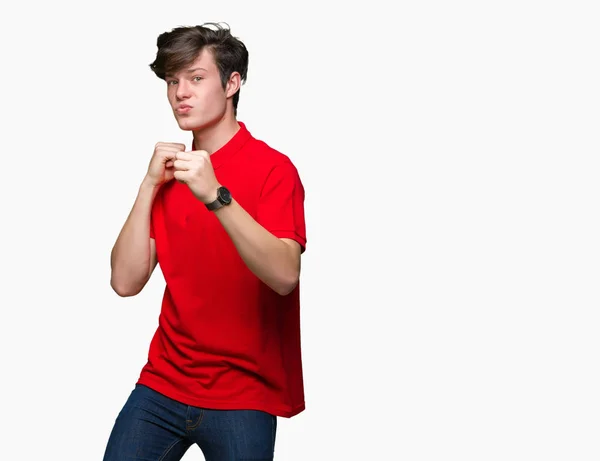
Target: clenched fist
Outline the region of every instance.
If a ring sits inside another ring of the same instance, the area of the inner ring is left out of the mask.
[[[175,153],[174,168],[174,178],[187,185],[197,199],[206,204],[216,200],[217,196],[217,190],[220,186],[216,178],[208,152],[202,150],[187,152],[180,151]]]
[[[147,177],[149,183],[155,186],[159,186],[169,181],[174,178],[175,169],[174,166],[174,161],[177,153],[185,151],[185,145],[178,143],[166,143],[160,142],[156,144],[155,149],[148,168]]]

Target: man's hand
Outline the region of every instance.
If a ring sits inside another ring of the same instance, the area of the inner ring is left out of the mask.
[[[174,167],[175,170],[174,175],[175,179],[187,185],[197,199],[206,204],[216,200],[217,196],[217,190],[220,185],[217,180],[210,159],[210,155],[204,149],[199,151],[183,152],[177,152],[175,156]]]
[[[160,142],[156,144],[154,152],[150,162],[146,178],[149,184],[155,186],[159,186],[166,182],[167,182],[174,178],[175,169],[174,166],[174,161],[177,153],[185,151],[185,145],[178,143],[164,143]]]

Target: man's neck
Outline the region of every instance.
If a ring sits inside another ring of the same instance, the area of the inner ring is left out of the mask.
[[[215,124],[193,132],[194,140],[194,150],[206,150],[210,155],[225,145],[238,131],[240,127],[235,117],[226,117]]]

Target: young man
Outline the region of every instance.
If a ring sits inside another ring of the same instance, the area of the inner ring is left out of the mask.
[[[158,52],[151,67],[157,76],[166,81],[168,99],[180,129],[193,132],[193,148],[188,152],[183,144],[158,142],[132,209],[111,253],[111,287],[121,296],[133,296],[141,292],[159,262],[166,281],[158,328],[150,345],[147,364],[143,367],[139,380],[117,418],[107,445],[104,460],[179,460],[194,442],[199,445],[207,461],[273,460],[277,417],[292,417],[305,409],[300,344],[299,286],[300,258],[305,248],[304,191],[298,172],[288,157],[253,137],[244,124],[236,120],[240,89],[247,76],[248,53],[243,43],[221,26],[208,24],[194,27],[179,27],[157,37]]]

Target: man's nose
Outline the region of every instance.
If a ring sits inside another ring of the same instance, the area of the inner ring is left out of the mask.
[[[176,97],[179,99],[185,99],[189,97],[190,95],[190,88],[187,82],[180,80],[177,85]]]

